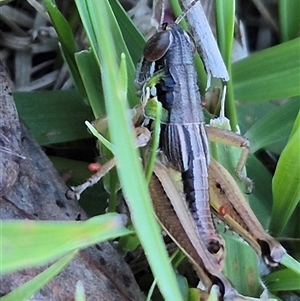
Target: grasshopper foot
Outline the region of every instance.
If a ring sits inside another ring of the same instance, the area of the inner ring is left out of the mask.
[[[237,174],[238,178],[246,184],[246,191],[247,189],[246,193],[248,194],[251,194],[253,190],[254,184],[253,186],[253,181],[246,176],[243,172],[237,172]]]

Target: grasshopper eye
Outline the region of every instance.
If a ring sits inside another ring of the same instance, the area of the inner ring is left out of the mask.
[[[169,48],[172,42],[173,38],[171,33],[167,30],[156,33],[155,35],[154,35],[148,40],[144,49],[144,57],[149,61],[156,61],[160,59],[165,55]]]

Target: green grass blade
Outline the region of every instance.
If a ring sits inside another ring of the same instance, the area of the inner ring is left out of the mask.
[[[221,0],[215,1],[216,13],[216,22],[217,36],[218,44],[228,72],[230,79],[232,79],[231,60],[232,54],[232,50],[234,31],[235,7],[235,1]],[[226,104],[226,116],[230,119],[230,123],[233,130],[235,130],[238,124],[233,86],[233,81],[229,80],[227,84]]]
[[[232,74],[234,85],[234,92],[236,99],[243,101],[264,101],[291,97],[300,95],[299,83],[300,81],[300,38],[298,38],[293,40],[256,53],[244,59],[234,63],[232,66]]]
[[[119,72],[118,64],[120,52],[115,51],[112,35],[107,35],[107,32],[112,32],[112,24],[110,20],[110,8],[107,1],[102,1],[100,6],[96,1],[81,1],[77,0],[76,3],[81,17],[84,18],[88,15],[88,19],[82,19],[88,36],[94,35],[95,45],[91,42],[91,46],[96,54],[101,65],[103,87],[109,123],[109,129],[112,142],[115,147],[115,155],[117,162],[118,172],[122,185],[123,192],[130,208],[132,220],[141,242],[144,248],[154,274],[158,281],[159,286],[166,300],[182,300],[181,296],[174,273],[170,264],[168,258],[155,217],[145,179],[135,146],[131,122],[126,101],[126,88],[120,77],[123,71]],[[129,73],[128,78],[133,80]]]
[[[278,2],[279,8],[279,21],[281,38],[282,42],[285,42],[295,38],[299,36],[300,13],[300,1],[298,0],[281,0]]]
[[[274,200],[271,217],[270,230],[271,233],[278,236],[281,233],[300,200],[300,158],[299,154],[300,138],[300,128],[298,126],[293,132],[293,134],[288,142],[279,159],[273,179],[272,186]],[[300,113],[299,113],[295,125],[299,125]]]
[[[215,0],[216,12],[216,20],[217,38],[219,47],[225,63],[227,68],[231,62],[232,47],[234,30],[235,8],[235,1],[221,0]]]
[[[281,264],[298,275],[299,277],[300,273],[300,262],[295,259],[288,254],[286,253],[283,258],[281,262]]]
[[[88,100],[91,106],[95,119],[100,117],[106,115],[102,87],[100,72],[99,67],[96,60],[94,55],[91,50],[87,51],[82,51],[75,54],[75,59],[78,66],[80,75],[87,94]]]
[[[125,42],[129,52],[132,60],[135,66],[140,60],[143,52],[145,42],[144,38],[132,22],[132,21],[124,10],[119,1],[115,0],[109,0],[112,9],[117,20]]]
[[[54,0],[45,0],[44,2],[52,22],[55,28],[58,35],[61,46],[61,50],[65,60],[68,66],[70,74],[78,91],[85,100],[86,98],[86,94],[79,72],[77,65],[74,58],[74,55],[77,50],[77,46],[76,46],[70,26],[65,18],[60,12],[55,4]]]
[[[254,153],[261,149],[265,148],[270,145],[279,142],[283,140],[287,141],[288,137],[289,136],[298,112],[300,108],[300,99],[298,98],[296,99],[290,100],[284,104],[271,110],[268,114],[262,117],[246,132],[244,136],[248,138],[251,144],[251,152]]]
[[[300,290],[300,274],[288,269],[282,269],[284,270],[276,271],[270,274],[264,279],[265,283],[270,291],[272,292],[285,291],[295,291]]]
[[[70,26],[65,18],[60,12],[55,4],[55,2],[51,0],[45,0],[44,2],[51,19],[55,28],[58,30],[57,33],[61,41],[62,45],[66,48],[67,52],[70,57],[77,51],[77,49]]]
[[[1,248],[2,260],[1,269],[1,273],[7,273],[22,268],[30,267],[47,263],[47,262],[78,248],[83,248],[105,240],[132,233],[124,227],[122,219],[120,215],[111,213],[95,217],[83,222],[59,222],[31,221],[27,220],[23,221],[2,221],[0,227],[2,237]]]
[[[272,202],[273,200],[271,191],[271,187],[272,177],[270,173],[267,169],[254,155],[250,154],[247,161],[247,174],[252,181],[253,179],[254,188],[253,193],[249,195],[249,203],[254,212],[262,225],[264,229],[268,229],[270,221],[270,215],[272,207]]]
[[[114,146],[103,136],[99,133],[97,131],[87,120],[85,123],[88,128],[91,132],[105,147],[112,152],[114,152]]]
[[[225,240],[226,250],[225,264],[224,269],[224,273],[234,286],[240,294],[247,296],[257,297],[261,294],[262,289],[260,281],[259,272],[257,261],[257,256],[253,250],[248,244],[243,241],[235,234],[229,231],[223,234]]]
[[[114,49],[111,49],[115,55],[114,56],[118,66],[120,62],[121,53],[125,53],[127,60],[126,59],[128,77],[132,83],[135,76],[135,67],[131,59],[130,54],[127,48],[122,35],[121,31],[110,6],[107,7],[108,20],[109,24],[109,31],[106,31],[100,38],[99,36],[98,27],[93,27],[89,21],[90,19],[89,13],[87,9],[87,1],[80,1],[82,3],[76,2],[81,18],[83,24],[85,29],[92,48],[95,55],[97,59],[100,59],[99,64],[101,66],[106,58],[98,56],[101,51],[102,44],[106,43],[106,39],[109,35],[113,39],[114,43]],[[134,85],[132,84],[128,86],[128,99],[131,107],[138,103],[138,99],[135,93]],[[95,2],[93,6],[101,12],[101,7],[97,7],[106,5],[99,2]],[[117,72],[117,70],[110,69],[111,72]],[[106,26],[108,30],[108,26],[106,25]]]
[[[60,272],[74,257],[77,253],[77,250],[75,250],[65,256],[41,273],[26,283],[11,292],[3,297],[1,297],[1,301],[12,301],[19,300],[17,301],[27,300],[36,292],[44,286],[48,282]]]
[[[76,90],[69,90],[67,91],[46,91],[24,92],[18,92],[14,93],[14,98],[19,114],[39,144],[44,145],[59,143],[82,139],[91,137],[84,124],[85,120],[93,120],[93,114],[90,107],[84,103]]]

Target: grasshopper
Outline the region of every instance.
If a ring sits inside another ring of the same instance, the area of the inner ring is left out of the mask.
[[[285,251],[280,245],[267,235],[261,233],[262,229],[257,226],[257,221],[250,213],[251,209],[244,204],[240,205],[238,197],[233,206],[230,197],[235,190],[239,190],[230,176],[216,163],[210,160],[208,144],[208,137],[214,140],[229,141],[231,145],[240,146],[243,150],[236,170],[242,178],[242,168],[245,163],[249,146],[248,142],[240,136],[229,131],[221,131],[221,136],[217,138],[219,130],[212,127],[206,128],[202,112],[200,96],[193,59],[195,44],[191,36],[184,31],[176,24],[165,24],[159,33],[155,34],[147,43],[137,79],[137,83],[143,87],[148,84],[148,80],[157,72],[162,72],[155,84],[157,100],[161,102],[166,113],[166,118],[161,121],[160,147],[169,165],[181,174],[183,182],[183,192],[180,191],[169,176],[164,164],[157,162],[154,167],[154,174],[150,182],[149,188],[158,217],[165,229],[184,251],[193,263],[207,291],[215,285],[219,287],[221,297],[225,300],[243,300],[222,273],[222,264],[224,244],[222,239],[216,231],[212,220],[210,208],[209,186],[214,186],[211,193],[215,193],[219,197],[222,191],[225,201],[233,207],[236,216],[231,217],[238,223],[238,216],[242,221],[245,216],[251,216],[251,222],[244,221],[243,229],[250,232],[247,238],[255,250],[275,265],[280,262]],[[73,187],[70,193],[78,199],[85,188],[91,185],[114,166],[115,162],[111,160],[83,186]],[[217,204],[213,207],[217,210],[221,205]],[[266,252],[265,244],[270,248]]]
[[[166,156],[170,165],[182,174],[183,186],[187,202],[196,222],[198,230],[211,253],[217,253],[223,246],[222,238],[217,234],[213,225],[209,204],[207,167],[210,159],[208,145],[208,141],[205,129],[204,118],[201,106],[201,99],[197,82],[196,72],[193,61],[193,55],[195,51],[195,45],[191,37],[176,24],[165,24],[160,32],[154,35],[147,43],[144,50],[144,60],[143,64],[149,65],[149,61],[154,63],[154,71],[164,70],[164,74],[161,80],[156,86],[158,99],[162,104],[163,108],[168,111],[168,119],[166,123],[162,124],[160,142],[162,151]]]
[[[152,199],[156,214],[162,226],[183,251],[192,263],[207,293],[216,287],[222,300],[259,300],[257,299],[244,297],[238,294],[231,284],[221,272],[222,268],[219,261],[208,251],[196,228],[194,220],[185,200],[185,196],[171,176],[170,172],[164,164],[157,159],[149,185],[149,189]],[[210,205],[214,213],[216,213],[251,245],[257,253],[270,265],[275,266],[280,262],[285,252],[281,245],[264,231],[252,211],[235,181],[222,165],[211,158],[208,170]],[[86,188],[95,184],[102,177],[114,167],[116,163],[114,159],[111,159],[94,175],[86,182],[76,187],[72,187],[68,192],[68,197],[79,200],[81,194]],[[148,92],[141,106],[135,110],[134,119],[140,119],[141,111],[144,111],[146,116],[153,118],[156,114],[152,111],[156,109],[152,104],[156,102],[155,98],[148,100],[149,94],[149,88],[144,90]],[[151,134],[145,127],[136,129],[137,136],[136,141],[136,147],[144,146],[150,140]],[[219,214],[220,208],[226,206],[226,214],[223,216]],[[162,114],[162,122],[166,121],[168,117],[167,111]],[[147,83],[151,83],[151,78]]]

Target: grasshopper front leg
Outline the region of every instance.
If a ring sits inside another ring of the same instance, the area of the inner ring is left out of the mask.
[[[107,174],[116,164],[116,162],[114,158],[112,158],[112,159],[102,166],[102,168],[92,176],[85,182],[82,184],[77,186],[73,186],[68,189],[66,193],[66,197],[69,199],[79,201],[81,194],[88,188],[94,185],[99,182],[101,178]],[[136,145],[138,148],[146,145],[150,139],[151,135],[151,134],[147,128],[143,127],[143,128],[139,127],[135,129],[136,135]]]

